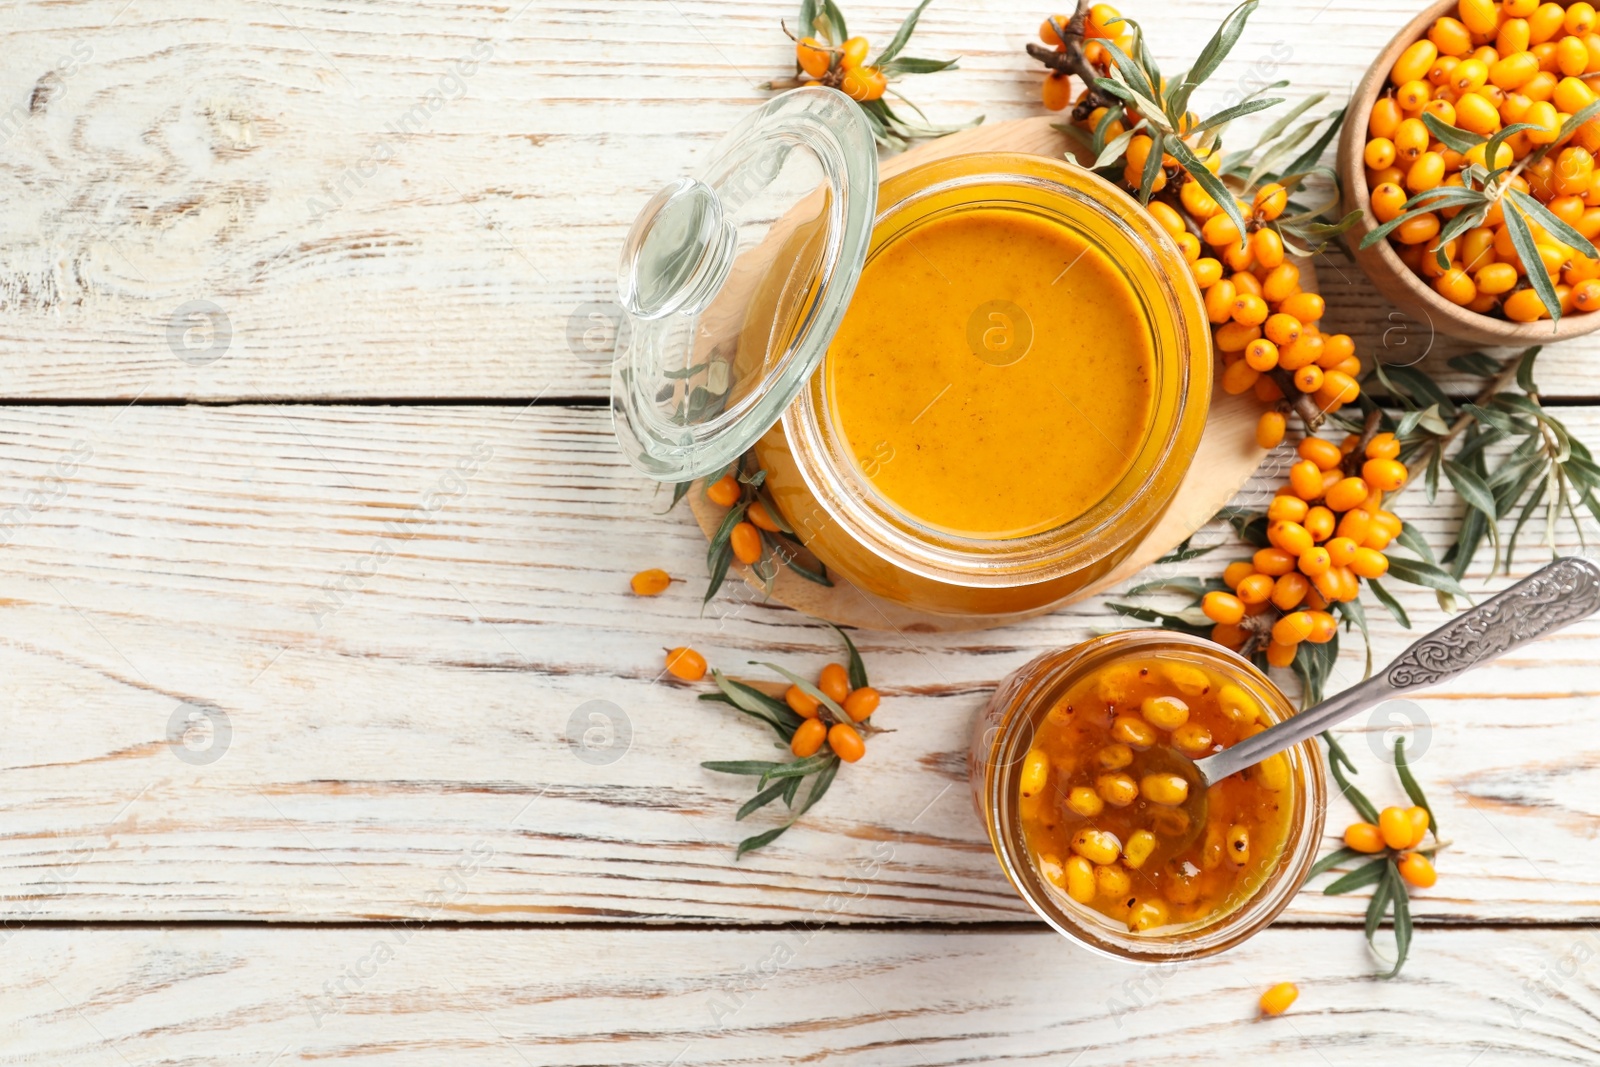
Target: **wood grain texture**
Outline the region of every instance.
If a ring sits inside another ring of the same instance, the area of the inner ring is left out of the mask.
[[[201,14],[168,1],[83,0],[17,7],[0,29],[7,60],[0,87],[0,395],[17,398],[184,398],[205,399],[603,396],[617,252],[634,212],[665,181],[691,170],[791,60],[778,20],[794,16],[792,0],[683,0],[676,2],[342,5],[320,0],[217,0]],[[1217,108],[1268,82],[1289,77],[1295,94],[1326,90],[1340,100],[1410,11],[1365,0],[1337,0],[1326,5],[1266,5],[1196,103]],[[933,120],[1038,115],[1039,75],[1023,52],[1040,14],[999,0],[943,0],[929,9],[913,45],[918,54],[962,57],[961,69],[907,83]],[[1324,327],[1353,333],[1363,354],[1438,367],[1460,349],[1386,303],[1351,264],[1336,254],[1319,260],[1330,310]],[[1232,5],[1231,0],[1147,4],[1139,12],[1156,54],[1177,70]],[[1542,357],[1541,382],[1549,396],[1594,396],[1591,366],[1600,339],[1566,344]],[[882,42],[903,15],[903,0],[855,0],[851,26]],[[1241,122],[1237,144],[1271,117]]]
[[[842,774],[823,804],[773,847],[734,863],[734,842],[769,825],[766,814],[733,823],[749,783],[699,769],[701,759],[765,756],[772,737],[660,674],[663,645],[692,644],[725,669],[760,677],[759,658],[813,671],[839,654],[832,632],[790,610],[756,602],[735,582],[701,614],[704,541],[685,508],[663,516],[666,498],[624,466],[602,409],[243,406],[13,409],[0,427],[0,605],[0,692],[8,739],[0,754],[0,919],[26,920],[413,918],[478,841],[495,853],[433,918],[774,923],[803,920],[836,888],[842,868],[889,848],[871,891],[840,906],[831,922],[1025,919],[990,855],[966,792],[964,755],[970,720],[996,681],[1036,654],[1122,623],[1097,601],[986,635],[862,634],[862,650],[885,699],[870,757]],[[1600,751],[1591,713],[1596,693],[1592,620],[1413,702],[1431,724],[1417,736],[1417,769],[1451,841],[1439,885],[1417,900],[1421,923],[1600,921]],[[1384,721],[1362,717],[1344,732],[1379,803],[1403,798],[1379,756]],[[1308,893],[1285,921],[1351,921],[1361,902]],[[1406,509],[1437,545],[1456,520],[1453,498],[1429,507],[1417,491]],[[627,594],[628,575],[658,565],[685,580],[654,600]],[[1391,583],[1421,627],[1442,620],[1430,594]],[[1376,655],[1393,657],[1407,638],[1374,607]],[[1239,500],[1261,504],[1288,456],[1278,451]],[[1591,440],[1600,434],[1600,410],[1572,410],[1572,429]],[[1336,684],[1360,677],[1359,656],[1347,649]],[[1214,573],[1226,549],[1178,569]],[[227,745],[208,747],[226,719]]]
[[[939,1067],[977,1062],[1073,1064],[1084,1067],[1153,1062],[1186,1065],[1403,1063],[1421,1066],[1592,1064],[1600,1047],[1599,939],[1593,931],[1424,931],[1402,981],[1376,979],[1359,931],[1271,929],[1229,955],[1193,964],[1142,969],[1093,957],[1049,932],[835,931],[796,926],[762,931],[612,931],[544,929],[208,929],[28,930],[7,944],[6,1035],[0,1063],[96,1067],[111,1063],[188,1065],[356,1062],[394,1067],[448,1063],[499,1065],[830,1063]],[[1259,1019],[1255,1000],[1268,985],[1290,978],[1302,992],[1289,1014]]]

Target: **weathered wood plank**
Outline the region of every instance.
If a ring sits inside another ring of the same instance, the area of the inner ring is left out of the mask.
[[[767,822],[733,823],[747,783],[700,770],[701,759],[764,756],[771,736],[660,675],[662,646],[690,643],[735,672],[752,659],[782,660],[810,672],[837,653],[829,630],[728,588],[702,616],[703,541],[685,509],[662,515],[665,499],[621,463],[602,409],[247,407],[17,408],[0,424],[0,683],[8,741],[0,752],[0,919],[407,918],[475,841],[495,851],[439,918],[781,922],[806,916],[835,886],[840,866],[892,849],[871,893],[840,908],[839,921],[1010,920],[1026,917],[995,868],[964,790],[967,725],[993,683],[1037,653],[1121,623],[1096,601],[1004,630],[969,635],[861,634],[862,649],[885,696],[882,737],[804,822],[771,848],[734,863],[733,842]],[[1600,859],[1592,846],[1600,818],[1600,744],[1590,719],[1596,688],[1591,621],[1414,703],[1431,721],[1415,762],[1451,840],[1440,884],[1417,903],[1422,922],[1600,920]],[[1381,749],[1382,720],[1359,718],[1346,733],[1380,803],[1403,796],[1362,735]],[[1289,921],[1350,920],[1361,903],[1308,894],[1295,904]],[[628,595],[627,576],[657,565],[687,580],[655,600]],[[1437,543],[1456,504],[1427,505],[1418,490],[1406,510]],[[1396,654],[1406,637],[1374,607],[1378,655]],[[1421,627],[1442,619],[1429,593],[1399,589]],[[1573,410],[1574,430],[1595,440],[1600,410]],[[167,737],[194,716],[196,754]],[[226,718],[228,743],[205,750],[205,728]],[[1359,678],[1359,656],[1347,649],[1339,679]],[[1222,552],[1186,564],[1191,573],[1221,567]]]
[[[1599,939],[1593,930],[1426,930],[1399,980],[1378,980],[1359,931],[1274,928],[1230,954],[1203,962],[1145,969],[1095,958],[1048,932],[812,930],[797,926],[763,931],[212,928],[23,931],[6,944],[8,981],[0,998],[8,1024],[0,1064],[286,1064],[352,1061],[375,1064],[735,1064],[821,1060],[851,1064],[1075,1063],[1081,1067],[1138,1062],[1185,1064],[1399,1062],[1420,1065],[1593,1063],[1600,1050]],[[1259,1019],[1256,997],[1277,980],[1296,980],[1302,994],[1287,1016]]]
[[[606,392],[605,347],[617,252],[633,213],[664,182],[689,170],[763,93],[753,87],[791,62],[778,22],[793,17],[793,0],[656,3],[354,6],[299,0],[266,6],[218,0],[200,17],[122,0],[21,5],[0,29],[7,60],[0,82],[0,392],[12,398],[153,397],[212,399],[599,396]],[[1259,84],[1289,77],[1293,94],[1328,91],[1338,100],[1409,12],[1360,0],[1340,0],[1308,15],[1311,5],[1264,7],[1199,104],[1221,106]],[[935,120],[1038,114],[1038,75],[1022,52],[1040,14],[999,0],[942,0],[926,13],[914,47],[920,54],[963,56],[961,70],[917,79],[907,88]],[[1331,310],[1325,327],[1355,333],[1364,351],[1408,362],[1431,347],[1433,368],[1457,348],[1433,340],[1428,324],[1399,320],[1349,264],[1333,259],[1321,271]],[[1129,7],[1148,27],[1155,53],[1178,70],[1233,3],[1229,0]],[[1549,395],[1593,396],[1597,341],[1579,341],[1546,355],[1540,377]],[[852,27],[884,41],[910,0],[855,0]]]

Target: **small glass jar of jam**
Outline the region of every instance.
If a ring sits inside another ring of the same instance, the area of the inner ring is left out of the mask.
[[[1210,641],[1164,631],[1134,630],[1107,635],[1039,657],[1005,679],[975,723],[968,770],[975,802],[1003,871],[1029,906],[1058,931],[1100,952],[1135,961],[1160,962],[1210,955],[1240,942],[1273,921],[1305,881],[1320,844],[1326,800],[1323,757],[1314,738],[1209,787],[1204,824],[1193,827],[1161,774],[1141,774],[1146,752],[1174,749],[1194,760],[1221,750],[1294,713],[1286,698],[1251,663]]]

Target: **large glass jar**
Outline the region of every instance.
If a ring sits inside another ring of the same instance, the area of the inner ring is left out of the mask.
[[[1211,337],[1199,293],[1175,243],[1133,199],[1080,166],[1036,155],[984,152],[915,167],[877,186],[875,159],[855,105],[832,90],[811,87],[779,96],[748,118],[701,178],[670,185],[642,214],[624,255],[622,289],[634,340],[618,362],[612,395],[620,439],[635,465],[664,481],[716,473],[753,444],[775,504],[809,551],[864,592],[919,611],[950,616],[1002,616],[1043,611],[1108,573],[1133,550],[1169,505],[1198,447],[1211,395]],[[936,267],[938,293],[920,291],[889,269],[960,232],[960,255]],[[913,388],[935,400],[909,403]]]
[[[1076,902],[1053,886],[1028,848],[1019,808],[1022,767],[1043,719],[1065,693],[1114,664],[1158,660],[1197,665],[1245,690],[1272,723],[1295,713],[1282,693],[1250,662],[1212,642],[1167,631],[1131,630],[1100,636],[1075,646],[1042,655],[1016,671],[1001,684],[975,722],[969,752],[969,779],[974,801],[1003,872],[1030,907],[1057,931],[1105,955],[1142,962],[1167,962],[1211,955],[1237,944],[1267,926],[1289,903],[1307,878],[1321,841],[1326,803],[1325,763],[1315,738],[1288,750],[1289,786],[1285,793],[1287,835],[1261,882],[1204,919],[1137,933],[1092,907]]]

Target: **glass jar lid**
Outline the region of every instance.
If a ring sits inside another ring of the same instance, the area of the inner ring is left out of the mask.
[[[877,198],[877,157],[871,130],[858,105],[837,90],[818,86],[795,89],[772,99],[744,118],[721,142],[699,174],[669,183],[646,204],[629,231],[619,267],[619,295],[625,318],[613,371],[611,395],[616,434],[630,463],[657,480],[679,482],[712,473],[732,463],[778,420],[821,360],[844,314],[865,260]]]

